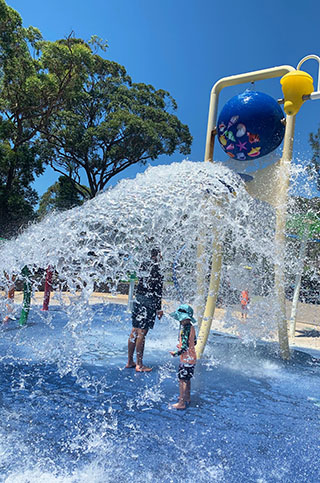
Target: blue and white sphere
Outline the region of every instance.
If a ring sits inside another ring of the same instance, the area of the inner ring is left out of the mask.
[[[275,150],[281,143],[284,137],[285,127],[281,120],[285,117],[283,111],[275,100],[270,96],[264,93],[247,90],[241,94],[233,97],[226,103],[221,112],[218,119],[218,139],[222,148],[230,157],[240,161],[246,161],[255,159],[266,155]]]

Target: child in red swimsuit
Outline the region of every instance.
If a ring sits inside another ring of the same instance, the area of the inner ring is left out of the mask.
[[[241,309],[241,318],[245,319],[247,318],[247,314],[248,306],[250,300],[249,296],[248,289],[244,289],[246,290],[241,291],[240,299]]]

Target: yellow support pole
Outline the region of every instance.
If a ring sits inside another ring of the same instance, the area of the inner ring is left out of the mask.
[[[278,192],[276,210],[276,222],[275,239],[276,251],[275,274],[275,292],[279,309],[278,318],[278,334],[281,357],[284,359],[290,359],[288,336],[287,317],[286,313],[285,292],[284,256],[285,252],[285,236],[286,214],[287,195],[289,187],[290,173],[290,166],[292,158],[295,121],[295,116],[287,116],[282,157],[280,161],[277,184],[278,188]]]
[[[214,233],[213,250],[211,273],[210,278],[209,289],[205,309],[198,336],[198,341],[196,347],[197,358],[201,357],[205,348],[211,328],[213,318],[216,305],[217,297],[220,283],[220,279],[222,260],[222,249],[221,240],[219,236],[218,229],[216,228]]]

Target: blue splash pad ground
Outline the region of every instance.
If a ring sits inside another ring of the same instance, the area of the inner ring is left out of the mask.
[[[282,363],[277,356],[275,346],[260,344],[255,347],[244,345],[239,339],[213,334],[204,359],[198,366],[192,384],[192,404],[186,411],[180,412],[168,409],[168,405],[177,400],[176,368],[178,361],[169,357],[168,351],[174,349],[177,339],[177,328],[167,319],[156,323],[155,329],[148,334],[144,361],[154,367],[152,374],[140,374],[124,369],[127,339],[130,328],[130,316],[121,305],[95,306],[92,325],[77,332],[84,345],[73,353],[73,341],[66,338],[63,328],[68,319],[62,310],[52,310],[50,323],[46,324],[39,309],[32,309],[29,320],[35,324],[23,329],[2,331],[0,344],[1,362],[0,384],[2,416],[0,426],[0,481],[15,482],[72,482],[141,481],[178,482],[182,481],[257,482],[320,482],[320,452],[320,361],[308,354],[296,350],[290,363]]]

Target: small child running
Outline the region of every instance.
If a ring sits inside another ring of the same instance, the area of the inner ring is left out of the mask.
[[[178,351],[170,351],[171,356],[180,356],[180,362],[178,371],[179,387],[179,402],[171,406],[175,409],[182,410],[186,408],[186,404],[190,403],[191,378],[193,377],[196,360],[196,353],[195,349],[196,341],[196,335],[194,327],[191,323],[197,323],[193,316],[193,311],[192,307],[186,304],[182,304],[176,311],[170,314],[170,316],[179,321],[181,330],[179,336]]]

